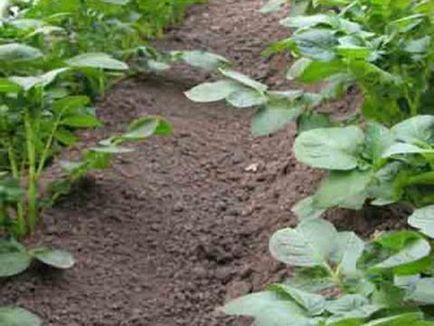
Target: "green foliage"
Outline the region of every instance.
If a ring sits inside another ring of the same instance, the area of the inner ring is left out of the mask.
[[[318,191],[311,199],[309,210],[315,213],[331,207],[359,209],[367,202],[376,205],[385,205],[405,200],[414,206],[420,207],[434,203],[433,184],[433,120],[434,108],[432,98],[434,76],[432,72],[434,26],[433,22],[434,10],[429,1],[316,0],[291,1],[291,15],[280,22],[293,31],[292,36],[271,46],[266,52],[270,53],[288,51],[296,59],[287,73],[287,78],[305,84],[320,84],[321,89],[317,94],[300,90],[272,91],[265,85],[235,72],[230,73],[243,76],[242,80],[230,78],[225,70],[220,70],[224,80],[197,86],[185,94],[192,100],[198,102],[209,102],[223,100],[238,108],[258,108],[251,124],[253,133],[259,136],[267,135],[282,129],[292,121],[297,122],[300,134],[294,146],[296,157],[302,162],[314,168],[324,169],[329,172]],[[358,110],[347,120],[336,122],[325,114],[314,112],[315,108],[329,101],[345,96],[349,87],[357,86],[364,100]],[[267,12],[280,9],[287,1],[272,0],[262,10]]]
[[[79,141],[78,130],[98,128],[102,126],[97,113],[91,104],[95,97],[102,94],[115,81],[131,71],[145,71],[166,69],[172,62],[183,61],[194,66],[211,70],[228,65],[227,60],[217,55],[198,51],[178,51],[162,54],[143,44],[148,38],[159,34],[164,26],[177,20],[187,6],[197,1],[176,0],[161,2],[156,6],[154,1],[144,0],[48,1],[2,1],[2,17],[0,29],[0,150],[3,154],[0,159],[0,181],[2,196],[0,203],[0,228],[18,238],[35,229],[39,212],[43,204],[51,204],[70,189],[72,183],[93,169],[107,168],[112,156],[133,151],[120,144],[144,139],[154,134],[168,134],[171,127],[160,117],[145,117],[133,122],[126,133],[101,142],[98,146],[84,150],[81,162],[64,162],[65,177],[49,185],[49,194],[39,193],[39,182],[46,169],[65,147],[75,146]],[[13,5],[17,14],[13,14],[8,11]],[[142,133],[133,128],[142,128]],[[131,61],[130,67],[124,59]]]
[[[0,239],[0,260],[2,263],[0,267],[0,278],[15,276],[25,271],[31,264],[34,260],[57,269],[68,269],[74,266],[74,260],[70,253],[60,250],[55,250],[44,248],[37,248],[29,250],[19,243],[12,239]]]
[[[40,318],[34,314],[24,309],[16,307],[0,307],[0,325],[9,326],[41,326],[42,322]]]
[[[400,231],[381,234],[372,241],[364,242],[352,232],[338,232],[330,222],[319,219],[302,221],[295,229],[288,228],[275,233],[270,241],[270,251],[276,259],[294,268],[294,275],[284,283],[271,285],[266,291],[248,295],[230,302],[222,309],[226,314],[254,317],[257,326],[316,325],[368,326],[377,325],[434,325],[434,316],[430,312],[434,303],[432,295],[434,288],[433,268],[434,258],[430,241],[419,233],[411,231]]]
[[[65,172],[42,190],[41,182],[48,168],[61,157],[61,153],[67,148],[76,146],[80,142],[79,132],[84,129],[99,128],[103,126],[92,103],[119,79],[130,73],[166,70],[169,64],[179,61],[210,70],[225,66],[228,62],[223,57],[198,51],[176,51],[162,55],[146,44],[150,38],[159,36],[167,25],[178,20],[188,6],[202,0],[171,0],[165,1],[143,0],[52,0],[0,1],[0,153],[0,238],[0,264],[0,277],[10,277],[25,271],[34,261],[60,269],[72,268],[74,261],[69,252],[44,248],[27,249],[14,240],[35,231],[41,209],[53,204],[61,196],[68,194],[73,184],[92,170],[109,168],[112,157],[132,152],[132,144],[155,135],[168,135],[172,126],[161,117],[155,116],[140,117],[132,122],[124,133],[114,135],[83,151],[77,161],[60,163]],[[20,308],[0,307],[0,325],[41,326],[40,318]]]
[[[416,206],[422,206],[432,203],[434,198],[433,177],[432,171],[434,154],[434,116],[416,116],[389,128],[373,122],[369,123],[363,132],[361,128],[355,126],[334,128],[318,128],[301,133],[297,138],[294,145],[294,151],[298,160],[312,167],[328,170],[328,174],[313,197],[310,206],[315,210],[336,207],[359,209],[369,200],[374,205],[385,205],[401,201],[407,201]]]
[[[320,83],[324,85],[318,94],[312,94],[299,91],[315,101],[302,102],[300,111],[300,103],[292,98],[285,99],[289,117],[285,121],[300,120],[313,108],[324,102],[343,96],[351,85],[357,86],[363,95],[364,99],[360,111],[365,119],[373,120],[389,126],[419,114],[432,114],[434,109],[431,98],[433,76],[431,70],[431,63],[434,53],[432,39],[434,35],[433,10],[428,1],[377,1],[368,0],[308,1],[291,1],[291,16],[280,21],[283,25],[293,30],[292,36],[271,46],[267,53],[289,51],[296,59],[286,75],[289,79],[308,84]],[[262,116],[269,113],[271,121],[266,129],[255,133],[260,135],[279,130],[284,124],[272,119],[276,112],[268,109],[268,104],[274,101],[275,93],[264,88],[262,97],[252,91],[248,91],[249,106],[258,106]],[[265,11],[279,8],[285,1],[273,0],[265,7]],[[293,114],[295,109],[299,111],[298,115]]]

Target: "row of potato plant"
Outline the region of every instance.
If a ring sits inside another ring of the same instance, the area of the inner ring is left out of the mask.
[[[314,167],[332,171],[326,185],[336,190],[343,181],[364,193],[336,193],[335,203],[323,203],[316,206],[319,210],[335,206],[357,208],[368,199],[377,206],[399,201],[409,201],[413,206],[418,207],[434,203],[432,188],[433,123],[431,98],[433,85],[432,60],[434,53],[432,38],[434,34],[434,6],[428,1],[338,1],[308,1],[310,9],[315,3],[324,12],[291,16],[281,22],[294,28],[292,36],[271,46],[268,52],[289,50],[296,60],[289,69],[288,78],[304,83],[321,83],[322,89],[318,93],[303,90],[273,91],[264,84],[232,70],[220,69],[223,80],[205,83],[190,90],[186,95],[195,102],[208,102],[223,100],[238,108],[259,108],[252,122],[252,132],[257,135],[267,135],[285,127],[290,122],[297,121],[300,135],[295,144],[296,157]],[[326,102],[345,96],[349,87],[357,87],[363,99],[359,109],[344,119],[336,120],[316,109]],[[373,187],[366,187],[368,183],[382,188],[386,181],[392,191],[379,195]],[[349,203],[354,195],[362,196],[358,203]],[[329,138],[326,134],[333,134],[339,138]],[[356,123],[361,127],[350,127]]]
[[[434,4],[427,0],[301,0],[297,1],[271,0],[261,11],[265,13],[281,9],[290,1],[290,16],[281,20],[281,24],[291,29],[293,35],[272,45],[263,53],[270,55],[279,52],[289,52],[294,59],[287,73],[287,78],[296,84],[319,85],[321,90],[314,93],[303,88],[284,91],[271,90],[267,85],[226,67],[220,69],[221,81],[203,83],[185,93],[193,101],[204,103],[224,100],[235,108],[253,108],[257,110],[251,124],[252,132],[258,136],[268,135],[286,127],[290,122],[297,122],[298,134],[293,148],[298,161],[327,172],[316,193],[298,203],[293,209],[300,222],[298,227],[276,231],[270,242],[270,251],[275,258],[290,267],[293,277],[281,284],[271,285],[266,291],[245,296],[230,303],[221,310],[228,314],[254,317],[257,326],[318,325],[350,326],[357,325],[434,325],[434,255],[432,249],[434,233],[434,104],[432,100],[434,81],[432,61],[434,57]],[[333,225],[320,217],[330,208],[362,209],[366,205],[383,206],[396,203],[408,203],[415,210],[407,222],[418,231],[378,232],[365,242],[352,232],[338,232]],[[321,111],[322,105],[347,96],[349,89],[356,89],[362,99],[361,105],[346,117],[338,119]]]
[[[181,60],[196,66],[212,69],[225,63],[224,59],[214,55],[193,51],[169,53],[162,55],[147,45],[144,41],[161,33],[163,27],[179,19],[187,6],[200,0],[175,0],[156,2],[152,0],[61,0],[57,1],[45,0],[0,0],[0,251],[0,277],[10,277],[22,273],[35,261],[57,268],[66,269],[74,265],[74,258],[66,251],[40,247],[28,249],[15,240],[35,231],[41,210],[53,204],[57,199],[70,191],[72,184],[92,170],[108,168],[114,155],[129,153],[134,149],[127,144],[144,140],[153,135],[168,135],[171,130],[170,124],[159,116],[142,116],[131,122],[126,131],[102,140],[93,146],[82,150],[81,157],[74,161],[60,161],[64,149],[76,146],[80,140],[79,130],[103,127],[92,104],[116,81],[131,73],[167,69],[170,63]],[[19,307],[0,307],[0,325],[33,326],[42,324],[41,318]],[[54,161],[61,165],[64,173],[42,190],[41,181]]]

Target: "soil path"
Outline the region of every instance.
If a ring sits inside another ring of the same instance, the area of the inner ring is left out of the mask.
[[[113,170],[96,175],[75,194],[45,214],[44,242],[70,250],[78,260],[75,269],[59,274],[37,268],[15,279],[0,283],[0,304],[18,304],[39,313],[49,325],[87,326],[98,325],[110,326],[129,325],[158,326],[190,325],[195,326],[240,325],[240,321],[224,318],[215,313],[215,308],[230,298],[244,294],[282,276],[286,270],[270,258],[267,252],[267,239],[276,228],[293,223],[290,207],[312,189],[315,178],[310,171],[296,163],[290,153],[294,132],[293,127],[271,137],[255,139],[249,133],[250,111],[236,111],[222,105],[194,105],[184,97],[182,92],[208,76],[180,67],[166,76],[127,81],[116,86],[97,108],[111,131],[124,127],[132,118],[147,114],[160,114],[173,122],[174,135],[166,138],[155,138],[144,144],[139,145],[135,153],[116,162]],[[164,49],[203,49],[221,54],[232,60],[237,68],[257,78],[276,84],[285,65],[285,58],[263,59],[260,55],[266,44],[285,35],[286,31],[279,29],[276,16],[265,16],[256,12],[264,2],[260,0],[210,0],[209,4],[194,6],[182,26],[172,30],[158,46]],[[96,135],[89,135],[90,142]]]

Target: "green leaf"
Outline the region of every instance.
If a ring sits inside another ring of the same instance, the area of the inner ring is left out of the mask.
[[[301,112],[301,108],[287,103],[276,102],[272,103],[269,103],[264,107],[258,110],[252,121],[251,128],[253,135],[258,136],[264,136],[269,135],[278,131],[286,127],[290,122],[295,120],[299,116]]]
[[[299,221],[301,221],[311,219],[316,219],[321,217],[326,211],[326,209],[318,208],[314,205],[314,200],[312,196],[310,196],[300,201],[292,208],[292,212],[297,216]]]
[[[384,248],[391,250],[397,251],[401,250],[406,247],[407,244],[416,240],[424,239],[423,235],[415,231],[402,230],[400,231],[390,232],[382,234],[381,236],[375,239],[375,243],[379,244]]]
[[[384,261],[374,266],[375,269],[387,269],[396,267],[414,262],[419,260],[429,255],[431,251],[431,247],[428,241],[423,239],[419,239],[410,243],[400,251],[396,254],[390,257]]]
[[[36,76],[25,77],[17,76],[13,76],[8,79],[20,86],[27,91],[36,86],[41,86],[45,87],[54,82],[57,77],[63,73],[69,70],[68,68],[60,68],[48,72],[42,75]]]
[[[267,85],[265,85],[261,83],[256,81],[245,75],[238,72],[232,70],[224,69],[220,68],[219,70],[224,76],[241,84],[249,88],[251,88],[261,93],[265,92],[268,88]]]
[[[42,321],[39,317],[32,313],[22,308],[16,307],[0,307],[0,325],[5,326],[42,326]]]
[[[321,266],[327,263],[327,261],[336,248],[335,242],[337,235],[337,231],[331,223],[320,219],[305,220],[295,229],[288,228],[276,232],[272,237],[269,245],[270,251],[275,258],[280,261],[293,266],[310,267]]]
[[[378,123],[374,122],[368,122],[366,130],[365,149],[365,153],[375,162],[381,159],[386,149],[390,147],[393,143],[393,137],[389,129],[382,125]]]
[[[30,251],[31,256],[43,263],[52,267],[59,269],[68,269],[73,267],[75,263],[73,256],[69,252],[62,250],[55,250],[43,248],[38,248]]]
[[[123,134],[120,138],[127,140],[142,140],[147,138],[153,135],[165,135],[170,134],[171,130],[170,124],[166,121],[159,117],[151,116],[147,116],[135,120],[129,125],[127,133]]]
[[[21,87],[17,84],[12,81],[8,80],[9,79],[0,78],[0,93],[18,93],[21,91]]]
[[[240,87],[239,89],[232,93],[226,98],[227,102],[234,106],[238,108],[247,108],[261,105],[267,102],[267,98],[263,94],[254,89],[249,88],[245,87]]]
[[[394,126],[391,130],[395,136],[396,140],[411,143],[419,143],[417,142],[429,143],[432,141],[434,134],[434,116],[430,115],[420,115],[404,121]]]
[[[318,25],[332,25],[335,20],[334,16],[323,14],[315,14],[317,15],[299,16],[291,16],[284,19],[280,21],[280,24],[286,27],[294,28],[298,29],[301,28],[305,28],[312,27]]]
[[[81,54],[77,56],[70,59],[66,60],[66,62],[69,66],[76,67],[81,67],[95,68],[109,70],[128,70],[129,68],[127,64],[121,61],[115,59],[109,55],[105,53],[84,53],[86,54]]]
[[[16,62],[28,61],[37,59],[42,57],[43,53],[38,49],[24,44],[16,43],[10,43],[6,44],[0,45],[0,61],[11,63]]]
[[[314,206],[320,208],[326,208],[337,207],[357,210],[362,208],[369,195],[369,186],[373,178],[371,171],[364,171],[352,170],[354,171],[344,172],[336,171],[332,172],[324,179],[314,197]]]
[[[363,253],[365,248],[365,243],[353,232],[339,232],[337,240],[337,249],[334,254],[333,259],[337,265],[342,275],[352,277],[358,274],[357,264]]]
[[[336,74],[344,72],[346,68],[344,64],[340,61],[333,61],[329,62],[319,61],[314,61],[310,59],[305,58],[301,58],[294,63],[291,67],[287,74],[287,78],[290,80],[296,79],[297,80],[304,83],[314,83],[322,81]]]
[[[284,4],[285,4],[289,1],[287,0],[269,0],[260,10],[260,12],[265,14],[273,12],[278,10],[282,8]]]
[[[434,305],[434,295],[433,297],[434,289],[434,278],[422,278],[415,283],[415,287],[413,291],[412,291],[406,296],[406,300],[410,300],[424,304]]]
[[[428,52],[429,51],[429,47],[431,44],[431,38],[430,36],[426,36],[421,38],[417,39],[410,40],[406,46],[405,47],[405,51],[406,51],[413,54],[423,54]]]
[[[369,300],[363,296],[358,294],[348,294],[350,295],[345,295],[336,300],[329,301],[326,307],[327,311],[328,311],[334,315],[329,321],[335,321],[350,319],[357,319],[368,318],[376,312],[382,309],[382,307],[374,304],[370,304]]]
[[[54,137],[57,141],[64,145],[69,146],[70,146],[78,142],[78,137],[74,135],[71,131],[64,129],[60,128],[62,129],[59,129],[55,132]]]
[[[352,126],[340,128],[320,128],[307,131],[302,133],[296,140],[294,146],[295,155],[298,160],[312,167],[334,170],[350,170],[356,168],[358,164],[359,156],[364,139],[363,131],[358,127]]]
[[[112,145],[110,146],[106,146],[94,147],[90,149],[92,152],[106,154],[123,154],[130,153],[134,151],[133,149],[117,146]]]
[[[433,205],[422,208],[416,209],[413,213],[408,219],[408,223],[413,227],[419,229],[423,233],[432,238],[434,238],[434,205]]]
[[[277,326],[300,325],[305,325],[309,320],[302,308],[298,306],[295,302],[285,299],[281,296],[272,292],[258,292],[260,293],[251,294],[233,301],[228,304],[222,309],[224,313],[230,315],[247,316],[255,318],[256,326]]]
[[[364,326],[399,326],[416,325],[418,324],[414,322],[416,322],[423,319],[423,314],[419,312],[414,312],[416,313],[406,313],[394,316],[377,319],[364,324]]]
[[[387,150],[383,153],[382,157],[384,158],[388,158],[395,155],[408,154],[417,154],[430,153],[434,153],[434,149],[426,149],[415,145],[403,143],[396,143],[387,148]]]
[[[202,103],[213,102],[222,100],[226,98],[234,92],[238,90],[240,87],[236,82],[227,80],[221,81],[204,83],[197,86],[186,92],[185,95],[192,101]]]
[[[306,309],[310,316],[316,316],[320,315],[324,312],[325,308],[326,300],[322,295],[306,292],[284,284],[274,284],[269,289],[273,291],[279,293],[283,293],[288,295],[301,306]]]
[[[23,272],[30,266],[31,262],[31,258],[24,247],[17,242],[13,240],[0,240],[0,277],[9,277],[17,275]]]
[[[295,34],[291,39],[298,45],[298,50],[302,56],[315,60],[324,61],[332,61],[336,56],[334,52],[334,48],[337,44],[337,40],[334,32],[328,29],[315,28],[311,28],[300,32]]]
[[[301,133],[311,130],[321,128],[326,128],[333,127],[335,123],[331,120],[329,115],[321,113],[313,112],[306,112],[302,114],[301,114],[298,120],[298,132]]]
[[[80,109],[85,108],[88,104],[89,106],[90,101],[89,97],[85,96],[68,96],[54,102],[52,106],[54,111],[59,112],[57,113],[68,114],[73,113]]]
[[[347,44],[343,45],[340,45],[336,47],[336,52],[342,57],[352,60],[367,60],[370,55],[371,55],[371,51],[369,48],[365,47],[358,46],[351,44]]]
[[[223,57],[219,55],[212,53],[201,51],[184,51],[180,52],[177,52],[181,54],[181,58],[189,65],[207,70],[215,70],[225,65],[230,64],[230,61]],[[176,54],[176,52],[172,54]]]

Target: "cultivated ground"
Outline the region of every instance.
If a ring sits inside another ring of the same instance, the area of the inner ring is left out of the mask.
[[[243,325],[241,321],[224,318],[214,310],[227,300],[260,288],[269,282],[281,279],[288,272],[284,266],[274,262],[268,254],[267,240],[276,229],[292,224],[296,221],[290,210],[292,205],[314,189],[318,176],[296,162],[291,153],[295,130],[291,127],[271,137],[255,139],[249,133],[250,112],[234,110],[224,105],[195,105],[185,98],[183,92],[195,84],[211,77],[186,67],[178,67],[164,76],[148,76],[120,83],[98,104],[98,111],[112,131],[122,128],[132,119],[140,115],[159,114],[173,122],[174,136],[154,139],[138,146],[136,152],[117,161],[113,170],[94,175],[84,182],[80,190],[46,213],[42,231],[45,243],[70,250],[77,259],[77,267],[64,273],[57,273],[37,267],[17,278],[0,283],[0,304],[17,304],[39,313],[47,325],[88,326],[140,326],[220,326]],[[267,44],[284,36],[288,32],[278,27],[278,16],[263,16],[256,11],[263,5],[263,0],[210,0],[209,4],[192,7],[183,25],[169,31],[165,39],[156,43],[159,49],[202,49],[218,53],[232,60],[236,68],[275,87],[284,87],[283,78],[288,58],[277,56],[271,59],[262,58],[261,53]],[[376,219],[375,226],[369,217],[361,219],[348,212],[334,212],[329,216],[343,226],[351,226],[366,234],[376,228],[393,227],[393,223],[383,218]],[[347,109],[354,100],[350,97],[334,107]],[[86,137],[91,142],[102,135],[97,132]],[[31,242],[39,242],[37,235]]]

